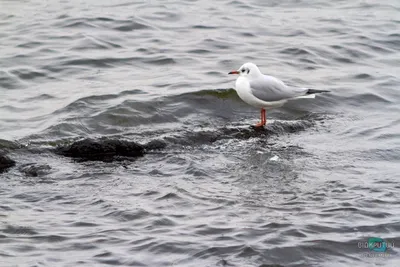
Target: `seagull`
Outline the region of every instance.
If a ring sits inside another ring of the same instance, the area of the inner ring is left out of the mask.
[[[326,90],[318,90],[306,88],[292,87],[287,85],[282,81],[272,76],[262,74],[258,67],[252,63],[245,63],[237,70],[229,72],[228,74],[236,74],[241,75],[237,78],[235,86],[237,93],[243,101],[250,105],[261,109],[261,122],[255,125],[255,127],[261,127],[265,125],[267,121],[266,118],[266,110],[268,110],[279,107],[286,103],[289,100],[304,98],[315,98],[316,93],[330,92]]]

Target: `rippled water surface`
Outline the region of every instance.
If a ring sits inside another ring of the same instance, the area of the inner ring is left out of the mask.
[[[0,175],[0,266],[264,266],[400,266],[400,188],[399,184],[400,156],[400,0],[317,1],[289,0],[198,1],[194,0],[158,1],[0,0],[0,149],[16,162],[16,166]],[[235,78],[226,73],[249,61],[256,63],[263,72],[280,78],[288,83],[332,91],[313,100],[300,100],[268,113],[268,124],[264,133],[248,128],[259,119],[259,111],[243,103],[232,90]],[[121,139],[143,143],[158,139],[166,143],[165,149],[150,151],[139,159],[114,162],[90,161],[80,162],[54,154],[51,148],[88,137]],[[358,248],[371,237],[379,237],[394,243],[383,256],[367,248]]]

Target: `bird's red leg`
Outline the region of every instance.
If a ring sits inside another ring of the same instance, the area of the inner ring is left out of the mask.
[[[255,127],[260,127],[264,126],[266,122],[265,114],[265,110],[263,107],[261,110],[261,122],[255,125]]]
[[[266,119],[266,110],[264,109],[262,109],[263,117],[263,125],[266,125],[267,120]]]

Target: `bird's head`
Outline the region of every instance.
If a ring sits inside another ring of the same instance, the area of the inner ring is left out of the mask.
[[[261,75],[261,73],[257,66],[255,64],[251,63],[245,63],[237,70],[229,72],[229,74],[238,74],[241,76],[249,78],[255,78]]]

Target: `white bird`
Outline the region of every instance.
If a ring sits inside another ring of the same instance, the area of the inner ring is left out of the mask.
[[[248,104],[261,109],[261,122],[254,126],[259,127],[266,125],[266,110],[268,110],[279,107],[286,103],[289,100],[301,98],[315,98],[315,93],[330,92],[326,90],[319,90],[287,86],[284,82],[272,76],[262,74],[258,67],[252,63],[244,63],[238,70],[229,72],[229,74],[237,74],[241,75],[237,78],[235,86],[237,93],[242,100]]]

